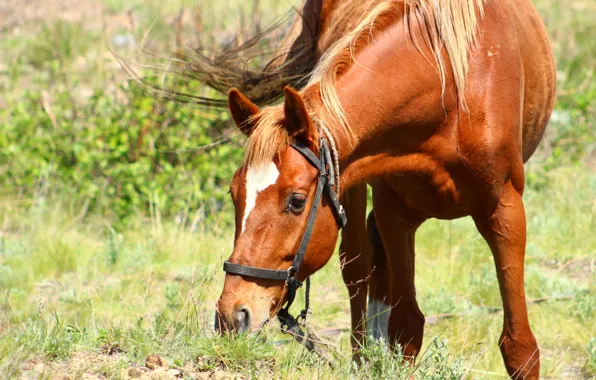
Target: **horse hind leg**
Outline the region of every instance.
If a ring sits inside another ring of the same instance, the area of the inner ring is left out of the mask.
[[[524,288],[524,262],[526,239],[526,224],[525,213],[521,193],[516,190],[511,182],[507,182],[504,186],[500,199],[494,211],[482,213],[473,217],[478,229],[489,245],[494,257],[497,274],[504,310],[504,321],[502,334],[499,340],[500,348],[508,374],[513,378],[520,379],[535,379],[539,378],[540,362],[540,356],[538,347],[529,325]]]
[[[425,319],[417,304],[414,280],[415,270],[415,255],[414,244],[416,231],[425,218],[412,210],[406,209],[401,200],[388,183],[384,181],[373,184],[373,206],[375,219],[386,253],[386,266],[390,281],[390,304],[391,309],[388,326],[389,343],[394,350],[400,346],[405,357],[413,361],[421,350]]]
[[[367,226],[368,238],[372,248],[372,263],[371,274],[369,282],[369,287],[367,317],[367,327],[369,336],[376,340],[381,340],[388,341],[388,326],[390,313],[391,309],[389,304],[390,300],[389,292],[390,288],[389,275],[387,272],[387,263],[386,254],[379,231],[377,227],[374,215],[374,211],[371,211],[367,219]]]

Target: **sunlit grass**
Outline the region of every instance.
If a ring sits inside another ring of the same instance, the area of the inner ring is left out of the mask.
[[[311,327],[325,336],[342,356],[333,370],[278,331],[274,325],[263,335],[240,339],[212,334],[214,304],[223,283],[222,261],[232,250],[232,231],[215,217],[207,223],[180,223],[159,217],[159,210],[137,217],[123,229],[110,217],[86,211],[84,200],[62,194],[24,198],[18,189],[0,189],[0,377],[11,377],[30,372],[37,363],[46,363],[43,377],[68,372],[75,378],[89,372],[117,379],[131,364],[142,365],[147,354],[162,354],[172,366],[195,372],[220,370],[256,377],[291,378],[407,378],[413,372],[417,378],[476,377],[506,377],[497,343],[502,326],[501,302],[491,253],[469,218],[450,222],[431,220],[417,234],[417,289],[419,304],[428,319],[446,314],[454,317],[437,319],[426,327],[424,352],[415,369],[402,366],[400,356],[371,341],[364,349],[365,362],[359,369],[350,361],[349,334],[350,323],[348,295],[340,274],[338,254],[313,279]],[[594,148],[596,82],[592,77],[596,62],[595,4],[587,0],[566,3],[549,0],[534,1],[546,23],[557,59],[559,99],[543,144],[528,166],[525,198],[528,223],[526,282],[530,322],[541,349],[543,376],[555,378],[596,375],[596,233],[596,176],[584,154]],[[7,99],[20,97],[24,87],[32,91],[62,92],[66,87],[76,94],[83,86],[113,88],[123,75],[106,46],[114,46],[114,37],[130,37],[127,54],[137,54],[141,41],[164,55],[170,54],[176,38],[175,20],[185,6],[183,33],[189,48],[201,42],[216,47],[233,39],[239,29],[250,30],[253,16],[252,1],[213,2],[197,10],[195,1],[102,0],[106,14],[105,30],[87,30],[85,24],[47,21],[15,35],[0,35],[0,88]],[[265,0],[259,2],[263,26],[283,15],[296,1],[284,2]],[[115,22],[129,10],[131,17],[126,23]],[[71,108],[71,99],[51,105]],[[226,208],[221,220],[229,219],[232,209]],[[303,303],[302,291],[296,303]]]
[[[349,308],[347,292],[341,278],[338,255],[313,278],[312,325],[315,330],[331,334],[328,339],[345,357],[345,363],[335,372],[323,371],[318,361],[293,344],[271,345],[277,340],[286,338],[274,334],[245,342],[216,337],[211,332],[214,304],[223,283],[222,261],[232,250],[232,235],[229,229],[193,231],[187,226],[154,219],[141,219],[125,231],[117,232],[103,219],[90,217],[83,224],[76,219],[76,213],[65,212],[68,205],[57,200],[27,207],[3,199],[0,218],[3,222],[3,241],[0,253],[0,322],[4,337],[0,342],[1,360],[10,362],[17,353],[62,360],[81,350],[100,353],[106,346],[117,346],[122,355],[141,365],[148,354],[159,353],[183,365],[194,362],[200,352],[207,366],[223,366],[233,372],[256,374],[257,368],[245,367],[242,360],[249,358],[266,363],[267,373],[285,377],[296,371],[315,371],[323,377],[340,378],[349,367]],[[596,310],[593,263],[596,244],[592,233],[596,228],[594,204],[583,207],[574,206],[596,194],[596,182],[588,169],[561,169],[551,173],[553,184],[538,191],[530,190],[525,195],[528,215],[529,243],[526,277],[528,299],[553,298],[529,307],[531,324],[542,351],[543,375],[559,376],[573,368],[582,368],[588,360],[588,344],[596,334],[593,314]],[[492,310],[501,306],[491,253],[469,219],[450,222],[430,221],[422,227],[417,240],[417,285],[419,302],[427,317],[443,314],[457,315],[427,326],[424,348],[432,346],[434,337],[447,340],[451,358],[463,358],[461,364],[469,374],[505,374],[497,344],[502,325],[502,314]],[[573,238],[582,243],[562,244],[563,232],[575,227]],[[543,224],[545,208],[552,223]],[[384,363],[379,371],[386,371],[394,364]]]

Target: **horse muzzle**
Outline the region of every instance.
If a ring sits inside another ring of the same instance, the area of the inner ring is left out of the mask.
[[[251,331],[252,328],[253,314],[250,308],[243,304],[238,304],[226,315],[216,309],[214,328],[219,333],[229,332],[244,333]]]

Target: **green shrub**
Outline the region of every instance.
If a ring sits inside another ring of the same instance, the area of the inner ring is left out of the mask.
[[[26,92],[18,102],[10,103],[0,114],[3,123],[0,138],[0,173],[5,185],[19,192],[39,196],[54,191],[89,201],[90,207],[112,215],[124,222],[135,213],[173,215],[192,215],[202,207],[206,214],[218,211],[223,207],[229,182],[241,159],[240,143],[216,144],[224,134],[235,133],[225,121],[228,113],[217,114],[179,104],[161,101],[146,95],[138,87],[122,87],[124,100],[100,90],[81,106],[72,105],[68,89],[53,95],[51,113],[44,107],[41,96],[38,92]]]
[[[449,354],[446,341],[435,337],[428,349],[423,352],[417,360],[417,364],[406,363],[400,347],[395,351],[389,349],[386,343],[382,341],[368,341],[361,350],[361,363],[352,363],[353,369],[358,371],[355,378],[398,379],[464,379],[470,370],[464,363],[464,357],[453,357]]]
[[[78,57],[84,56],[94,41],[98,38],[97,34],[86,29],[82,22],[72,23],[60,20],[52,24],[44,24],[36,37],[29,42],[25,53],[26,61],[36,68],[42,68],[49,64],[54,60],[58,60],[62,64],[68,64]]]

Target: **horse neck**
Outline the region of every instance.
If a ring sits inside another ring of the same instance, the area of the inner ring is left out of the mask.
[[[339,151],[342,188],[346,189],[352,185],[389,174],[419,170],[418,147],[433,135],[446,120],[446,115],[457,109],[457,98],[453,90],[453,79],[450,73],[445,83],[447,90],[443,97],[440,78],[432,65],[418,49],[405,39],[402,25],[397,23],[360,54],[348,70],[337,79],[335,86],[337,96],[347,117],[349,133],[345,133],[328,110],[318,101],[318,111],[315,116],[332,131]],[[432,57],[431,52],[427,50],[426,57]]]

